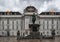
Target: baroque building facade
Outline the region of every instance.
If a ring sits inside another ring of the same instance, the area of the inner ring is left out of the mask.
[[[24,9],[24,13],[22,14],[19,12],[10,12],[12,11],[4,12],[0,12],[0,36],[7,36],[7,31],[9,31],[10,36],[16,36],[17,34],[18,29],[20,32],[20,36],[25,36],[30,35],[30,31],[31,31],[29,27],[29,24],[32,24],[32,16],[34,12],[36,16],[36,19],[35,24],[40,24],[39,31],[39,32],[43,34],[43,36],[51,36],[51,30],[54,29],[55,29],[55,32],[56,36],[60,35],[60,12],[43,12],[39,14],[38,15],[38,10],[33,6],[29,6]]]

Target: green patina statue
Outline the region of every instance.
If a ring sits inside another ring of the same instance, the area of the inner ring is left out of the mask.
[[[36,20],[36,16],[35,13],[33,13],[32,18],[32,23],[34,24]]]

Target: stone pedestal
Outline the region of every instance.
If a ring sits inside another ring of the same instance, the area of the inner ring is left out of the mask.
[[[39,27],[41,25],[37,24],[29,24],[29,28],[31,29],[30,33],[30,37],[34,39],[36,39],[40,38]]]
[[[40,37],[40,33],[38,32],[31,32],[30,35],[32,39],[39,39]]]

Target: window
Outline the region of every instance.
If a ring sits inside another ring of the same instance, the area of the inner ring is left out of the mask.
[[[17,29],[16,27],[17,31],[18,29],[18,21],[16,21],[17,26],[16,24]]]
[[[53,22],[54,22],[52,18],[52,30],[53,28]]]
[[[59,34],[59,32],[56,33]]]
[[[14,21],[12,21],[12,26],[13,24],[12,28],[14,31]]]
[[[47,29],[49,29],[48,26],[49,28],[48,20],[47,22]]]
[[[43,20],[43,29],[44,31],[45,24]]]
[[[2,21],[2,28],[4,31],[4,21]]]
[[[9,17],[7,20],[7,27],[9,30]]]
[[[30,16],[30,23],[32,23],[32,16]]]
[[[57,21],[57,30],[58,28],[58,19]]]
[[[45,34],[45,31],[42,33]]]
[[[2,32],[2,35],[4,35],[4,32]]]
[[[46,33],[49,34],[49,32]]]
[[[14,36],[14,32],[12,32],[13,37]]]

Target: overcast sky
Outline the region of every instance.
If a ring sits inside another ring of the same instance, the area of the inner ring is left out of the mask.
[[[23,11],[26,7],[32,5],[30,6],[34,6],[37,10],[38,8],[38,13],[39,13],[51,10],[52,9],[53,9],[58,12],[60,12],[60,0],[0,0],[0,11],[4,11],[9,10],[14,11],[18,11],[22,13],[23,13]]]

